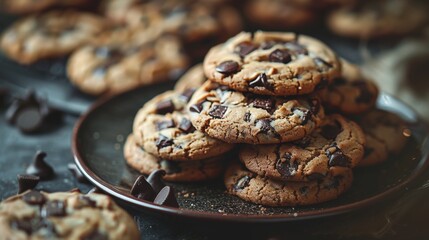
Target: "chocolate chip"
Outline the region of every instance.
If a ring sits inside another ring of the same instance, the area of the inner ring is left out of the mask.
[[[334,176],[325,186],[326,189],[335,189],[339,187],[340,186],[340,182],[343,178],[343,176]]]
[[[189,102],[189,101],[195,92],[197,90],[194,88],[190,88],[188,89],[187,89],[183,92],[182,92],[180,96],[185,102]]]
[[[220,105],[215,105],[213,106],[212,106],[208,113],[208,114],[214,118],[222,119],[228,108],[228,107]]]
[[[307,148],[311,142],[311,138],[306,136],[306,137],[303,138],[294,142],[294,144],[300,147],[301,148]]]
[[[326,71],[333,67],[334,66],[323,59],[319,57],[315,57],[314,60],[315,64],[318,66],[319,70],[324,71]]]
[[[301,121],[301,125],[305,125],[312,117],[312,112],[306,109],[297,108],[293,108],[292,111],[292,112],[300,117]]]
[[[44,196],[39,192],[34,190],[31,190],[31,191],[27,193],[22,196],[22,200],[31,205],[40,205],[44,204],[46,200]]]
[[[314,98],[310,100],[310,111],[315,115],[317,115],[319,112],[321,108],[321,103],[319,99]]]
[[[93,200],[87,196],[82,196],[81,194],[78,198],[81,205],[87,207],[95,208],[96,206],[96,201]]]
[[[327,151],[327,155],[329,159],[329,163],[328,161],[329,166],[336,166],[347,167],[351,166],[349,157],[343,154],[343,152],[337,147],[335,151],[332,154],[328,149]]]
[[[329,140],[332,140],[336,138],[338,134],[342,132],[342,129],[340,124],[336,121],[334,123],[330,124],[323,125],[321,128],[321,130],[320,134],[325,138]]]
[[[278,49],[272,52],[271,52],[268,58],[270,62],[276,62],[285,63],[285,64],[290,62],[292,60],[289,51],[282,49]]]
[[[78,182],[83,183],[88,183],[88,181],[78,168],[76,165],[76,164],[71,163],[67,165],[68,170],[69,170],[76,179]]]
[[[237,46],[235,52],[239,54],[240,56],[240,57],[244,58],[246,56],[250,53],[257,49],[257,46],[250,42],[243,42],[238,45]]]
[[[170,146],[174,144],[173,140],[166,137],[162,135],[160,135],[156,142],[156,145],[158,149],[159,149]]]
[[[249,86],[252,87],[263,87],[269,90],[273,90],[274,89],[272,85],[268,82],[268,79],[265,73],[261,73],[263,74],[259,74],[257,78],[249,83]]]
[[[174,127],[175,125],[173,120],[170,119],[168,120],[157,122],[157,129],[160,130],[161,130]]]
[[[29,235],[30,235],[34,232],[36,232],[43,228],[43,230],[46,235],[50,235],[51,238],[55,233],[55,228],[51,222],[46,219],[40,218],[41,217],[36,217],[34,218],[16,219],[11,221],[11,228],[16,229],[23,231]]]
[[[44,158],[46,157],[46,153],[41,151],[39,151],[35,154],[33,162],[28,166],[26,170],[26,174],[39,176],[41,181],[51,179],[55,174],[53,168],[45,162]]]
[[[164,186],[166,187],[162,188],[160,192],[159,192],[154,200],[154,203],[160,205],[165,206],[178,208],[179,206],[179,205],[175,196],[174,191],[170,186]]]
[[[271,112],[274,106],[274,101],[272,99],[268,98],[253,98],[255,99],[251,99],[251,103],[253,107],[257,108],[261,108],[267,110],[269,112]]]
[[[363,81],[359,81],[353,85],[358,86],[360,91],[359,95],[355,98],[355,102],[358,103],[370,103],[374,97],[374,95],[369,91],[367,86],[365,82]]]
[[[34,175],[20,174],[18,176],[17,174],[18,184],[18,194],[19,194],[31,189],[34,189],[39,182],[40,181],[40,177]]]
[[[35,108],[26,108],[21,110],[17,116],[15,122],[15,126],[23,132],[25,133],[29,133],[34,132],[41,128],[41,127],[43,123],[44,115],[40,112],[38,108],[34,107]]]
[[[247,187],[249,185],[251,178],[251,177],[246,175],[246,176],[241,177],[234,186],[234,190],[236,191],[240,191]]]
[[[176,161],[162,160],[160,162],[160,167],[165,170],[167,174],[173,174],[178,173],[182,171],[180,165]]]
[[[280,41],[268,41],[261,43],[260,47],[264,50],[265,50],[269,49],[278,44],[284,44],[284,42]]]
[[[289,52],[295,55],[308,55],[308,50],[302,45],[296,42],[288,42],[283,45],[289,50]]]
[[[244,116],[244,121],[246,122],[250,122],[251,118],[251,113],[250,112],[246,112]]]
[[[54,200],[46,202],[41,211],[41,216],[45,218],[53,216],[64,216],[66,215],[65,206],[65,202],[63,201],[57,200]]]
[[[100,232],[96,230],[93,231],[89,234],[83,237],[82,240],[108,240],[109,238],[108,236],[103,233]]]
[[[278,136],[278,134],[275,130],[271,125],[271,121],[273,121],[269,118],[265,118],[263,119],[259,119],[257,122],[260,126],[261,131],[264,133],[274,133],[274,135]]]
[[[276,163],[276,167],[277,171],[281,174],[281,176],[286,178],[291,176],[295,175],[296,172],[298,168],[298,164],[295,162],[291,162],[292,157],[291,153],[285,153],[282,157],[278,159]]]
[[[307,179],[311,181],[320,180],[326,177],[324,176],[326,175],[324,175],[320,173],[314,172],[316,173],[312,173],[307,176]]]
[[[200,113],[203,109],[203,103],[206,101],[202,101],[196,104],[194,104],[189,107],[189,111],[192,112]]]
[[[238,72],[239,68],[239,64],[237,62],[229,60],[230,61],[225,61],[216,66],[215,70],[220,73],[227,75],[230,75],[235,73]]]
[[[165,114],[173,112],[175,109],[174,103],[169,99],[170,100],[165,100],[158,103],[157,102],[156,109],[156,113],[161,114]]]
[[[186,118],[182,118],[181,122],[180,123],[178,128],[184,132],[186,133],[190,133],[194,131],[195,131],[195,129],[190,120]]]
[[[137,198],[149,201],[153,201],[153,198],[154,200],[156,194],[150,184],[148,183],[143,175],[142,175],[137,178],[132,187],[130,193]]]
[[[156,194],[160,192],[162,188],[166,186],[163,180],[163,178],[166,174],[166,171],[161,169],[157,169],[159,170],[152,171],[149,176],[148,175],[147,181],[151,186]]]

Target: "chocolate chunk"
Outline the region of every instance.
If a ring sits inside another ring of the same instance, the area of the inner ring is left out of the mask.
[[[236,48],[235,52],[240,55],[240,57],[244,58],[247,55],[257,49],[257,46],[250,42],[241,42]]]
[[[83,183],[88,183],[88,181],[78,168],[76,165],[76,164],[71,163],[67,165],[68,170],[69,170],[76,179],[78,182]]]
[[[261,108],[267,110],[269,112],[271,112],[273,109],[274,105],[274,101],[272,99],[268,98],[254,98],[256,99],[252,99],[251,102],[252,106],[256,108]]]
[[[186,133],[190,133],[195,131],[195,129],[190,120],[186,118],[182,118],[181,122],[180,123],[178,128],[184,132]]]
[[[22,200],[29,204],[34,205],[40,205],[44,204],[46,200],[44,196],[39,192],[34,190],[31,190],[31,191],[22,196]]]
[[[336,78],[335,80],[334,78],[333,85],[337,86],[341,86],[346,84],[348,82],[343,78]]]
[[[140,175],[135,181],[130,191],[130,194],[140,199],[149,201],[153,201],[153,198],[154,200],[156,194],[153,189],[151,185],[148,183],[143,175]]]
[[[18,194],[19,194],[31,189],[34,189],[39,182],[40,181],[40,177],[33,175],[19,174],[17,175],[18,183]]]
[[[282,49],[278,49],[272,52],[271,52],[268,58],[270,62],[278,62],[287,64],[288,63],[292,60],[291,56],[289,52],[289,51]]]
[[[203,103],[206,101],[202,101],[196,104],[193,104],[193,105],[189,107],[189,111],[192,112],[200,113],[203,109]]]
[[[239,64],[237,62],[229,60],[230,61],[227,61],[223,62],[216,66],[215,70],[220,73],[227,75],[230,75],[235,73],[238,72],[239,68]]]
[[[306,109],[297,108],[293,108],[292,111],[292,112],[300,117],[301,121],[301,125],[305,125],[312,117],[312,112]]]
[[[264,50],[265,50],[269,49],[278,44],[284,44],[284,42],[280,41],[269,41],[261,43],[260,47]]]
[[[185,102],[189,102],[189,101],[195,92],[197,90],[194,88],[190,88],[188,89],[187,89],[183,92],[182,92],[180,96]]]
[[[331,152],[327,150],[327,155],[329,158],[329,163],[328,161],[329,166],[337,166],[346,167],[350,167],[350,158],[345,155],[344,155],[342,151],[337,147],[336,151],[332,153]]]
[[[33,162],[28,166],[26,170],[26,174],[39,176],[41,181],[45,180],[48,180],[54,177],[55,174],[53,168],[45,162],[44,158],[46,157],[46,153],[41,151],[39,151],[35,154]]]
[[[179,205],[175,196],[173,188],[169,187],[171,186],[166,186],[164,187],[163,187],[154,200],[154,203],[160,205],[165,206],[178,208],[179,206]]]
[[[208,114],[214,118],[222,119],[228,108],[228,107],[220,105],[215,105],[213,106],[212,106],[208,113]]]
[[[251,118],[251,113],[250,112],[246,112],[244,116],[244,121],[246,122],[250,122]]]
[[[310,111],[315,115],[317,115],[319,112],[321,108],[321,103],[319,99],[314,98],[310,100]]]
[[[326,176],[320,173],[314,172],[316,173],[312,173],[307,176],[307,179],[311,181],[320,180],[324,178]]]
[[[300,147],[301,148],[307,148],[311,142],[311,138],[306,136],[306,137],[303,138],[294,142],[294,144]]]
[[[360,94],[355,98],[355,102],[358,103],[370,103],[374,97],[374,95],[369,91],[367,86],[365,82],[364,81],[360,81],[356,83],[355,82],[355,86],[357,85],[358,86],[360,90]],[[359,84],[360,83],[362,84]]]
[[[340,124],[336,121],[332,124],[327,124],[322,126],[320,134],[325,138],[329,140],[332,140],[336,138],[338,134],[342,132],[342,129]]]
[[[258,77],[254,80],[249,83],[249,86],[252,87],[263,87],[269,90],[273,90],[274,89],[272,85],[268,82],[268,79],[265,73],[261,73],[263,74],[258,75]]]
[[[165,100],[158,103],[157,102],[156,109],[156,113],[161,114],[165,114],[173,112],[175,109],[174,103],[169,99],[170,100]]]
[[[257,122],[257,124],[260,124],[260,128],[263,133],[272,133],[277,137],[278,137],[278,133],[275,130],[271,125],[271,121],[273,121],[269,118],[265,118],[263,119],[259,119]]]
[[[170,119],[168,120],[157,122],[157,129],[160,130],[166,129],[169,128],[173,128],[175,125],[173,120]]]
[[[291,153],[286,153],[282,156],[284,157],[279,158],[276,163],[276,167],[277,171],[281,174],[281,176],[286,178],[291,176],[295,175],[296,172],[298,168],[298,164],[295,162],[291,162],[292,157]]]
[[[334,66],[323,59],[319,57],[315,57],[314,60],[315,64],[318,66],[319,70],[324,71],[326,71],[333,67]]]
[[[96,201],[93,200],[87,196],[83,196],[81,194],[78,198],[82,206],[94,208],[96,207]]]
[[[234,186],[234,190],[236,191],[240,191],[247,187],[249,185],[251,178],[252,177],[245,175],[247,176],[244,176],[238,180],[236,184]]]
[[[283,45],[289,50],[290,54],[291,53],[295,55],[308,55],[308,50],[304,46],[300,44],[295,41],[296,42],[288,42]]]
[[[162,188],[166,186],[163,180],[163,178],[166,174],[166,171],[161,169],[157,169],[159,170],[152,171],[149,176],[148,175],[147,181],[151,186],[155,192],[155,193],[159,193],[160,192]]]
[[[339,187],[340,186],[340,182],[343,178],[343,176],[339,175],[341,176],[334,176],[324,187],[327,189],[335,189]]]
[[[171,174],[178,173],[182,171],[180,165],[176,161],[162,160],[160,162],[160,167],[165,170],[167,174]]]
[[[82,240],[108,240],[109,238],[108,236],[103,233],[98,232],[100,231],[95,230],[93,231],[89,234],[83,237]]]
[[[160,135],[160,136],[156,142],[156,145],[158,149],[159,149],[170,146],[174,144],[173,140],[166,137],[162,135]]]
[[[53,216],[66,216],[65,203],[64,201],[57,200],[53,200],[45,203],[45,204],[42,208],[41,212],[41,216],[45,218]]]
[[[40,218],[41,217],[37,217],[35,218],[31,218],[19,219],[12,220],[10,224],[13,229],[18,229],[30,235],[34,232],[36,232],[43,228],[44,233],[48,234],[52,237],[55,233],[55,229],[52,223],[46,219]]]
[[[21,110],[17,116],[15,122],[15,126],[19,129],[24,133],[29,133],[34,132],[40,129],[43,123],[44,116],[42,114],[39,110],[39,109],[35,107],[30,107],[32,108],[26,108]]]

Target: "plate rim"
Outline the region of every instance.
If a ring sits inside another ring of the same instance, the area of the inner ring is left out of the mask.
[[[129,204],[133,209],[140,208],[138,211],[148,211],[156,213],[182,217],[192,219],[214,221],[247,223],[294,222],[303,220],[323,218],[350,212],[369,207],[406,190],[406,188],[414,183],[416,179],[420,177],[429,166],[429,156],[422,156],[419,160],[418,165],[413,169],[408,178],[393,187],[388,189],[377,195],[355,202],[339,206],[307,211],[303,213],[298,213],[298,215],[291,213],[268,215],[247,214],[206,212],[202,211],[179,208],[175,208],[158,205],[151,202],[139,199],[129,194],[125,195],[118,188],[107,182],[97,175],[86,165],[78,146],[79,141],[78,137],[80,130],[89,117],[98,109],[113,100],[130,94],[135,91],[143,91],[143,89],[152,88],[160,84],[142,87],[111,96],[105,96],[97,100],[77,121],[73,129],[71,149],[73,154],[74,161],[84,176],[93,184],[104,192]],[[417,116],[416,123],[426,126],[426,125],[411,107],[402,101],[388,93],[380,92],[380,96],[386,96],[397,101],[410,110]],[[429,139],[429,133],[427,130],[424,138]]]

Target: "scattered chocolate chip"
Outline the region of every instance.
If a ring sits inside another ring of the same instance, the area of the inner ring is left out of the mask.
[[[228,108],[228,107],[220,105],[215,105],[213,106],[212,106],[208,113],[208,114],[214,118],[222,119]]]
[[[286,178],[291,176],[295,175],[296,172],[298,168],[298,164],[295,162],[291,162],[292,158],[292,154],[290,153],[285,153],[282,157],[278,159],[276,163],[276,167],[277,171],[281,174],[281,176]]]
[[[292,59],[290,54],[289,51],[288,51],[284,49],[277,49],[270,53],[269,57],[268,58],[270,62],[276,62],[285,63],[283,64],[289,63]]]
[[[261,73],[263,74],[258,75],[258,77],[254,80],[249,83],[249,86],[252,87],[263,87],[267,89],[272,91],[274,89],[272,85],[268,82],[268,79],[265,73]]]
[[[325,176],[323,174],[315,172],[316,173],[312,173],[307,176],[307,179],[311,181],[320,180],[324,178]]]
[[[250,112],[246,112],[244,116],[244,121],[246,122],[250,122],[251,118],[251,113]]]
[[[182,118],[181,122],[180,123],[178,128],[184,132],[186,133],[190,133],[194,131],[195,131],[195,129],[190,120],[186,118]]]
[[[324,71],[326,71],[333,67],[334,66],[323,59],[319,57],[316,57],[313,59],[316,65],[318,66],[319,70]]]
[[[43,119],[44,117],[37,107],[32,107],[30,108],[26,108],[21,110],[17,116],[15,122],[15,126],[19,128],[22,132],[27,133],[35,132],[36,130],[40,129],[43,123]]]
[[[261,131],[264,133],[272,133],[276,136],[278,137],[278,133],[275,130],[271,125],[271,121],[273,121],[269,118],[263,118],[265,119],[261,119],[257,120],[257,124],[261,125],[260,126]]]
[[[141,175],[137,178],[132,187],[130,192],[131,194],[132,195],[140,199],[149,201],[153,201],[153,198],[154,200],[156,194],[150,184],[146,181],[145,177]]]
[[[76,164],[71,163],[67,165],[68,169],[77,180],[78,182],[83,183],[88,183],[88,181],[78,168]]]
[[[168,99],[169,100],[160,101],[162,102],[157,103],[156,108],[156,113],[161,114],[165,114],[173,112],[175,109],[174,102],[173,104],[172,100]]]
[[[305,125],[312,117],[312,112],[306,109],[297,108],[293,108],[292,111],[292,112],[300,117],[301,121],[301,125]]]
[[[168,120],[157,122],[157,129],[160,130],[161,130],[174,127],[175,125],[173,120],[170,119]]]
[[[226,75],[230,75],[236,73],[239,69],[239,65],[237,62],[229,60],[230,61],[225,61],[216,66],[215,70],[218,72]]]
[[[162,160],[160,162],[160,167],[165,170],[167,174],[171,174],[178,173],[182,171],[180,165],[176,161]]]
[[[179,206],[179,205],[175,196],[174,189],[169,186],[164,186],[157,195],[155,199],[154,198],[154,203],[159,205],[178,208]]]
[[[273,109],[274,105],[274,101],[270,98],[254,98],[253,100],[252,98],[250,103],[251,103],[253,107],[257,108],[261,108],[267,110],[269,112],[271,112]]]
[[[243,42],[238,45],[237,46],[235,52],[240,55],[240,57],[244,58],[246,56],[250,53],[257,49],[257,46],[250,42]]]
[[[159,169],[150,173],[150,174],[147,179],[147,181],[152,187],[155,192],[155,193],[159,193],[163,187],[164,188],[166,186],[163,180],[163,178],[166,174],[166,171],[161,169]]]
[[[173,140],[166,137],[162,135],[160,135],[156,142],[156,145],[158,149],[159,149],[170,146],[174,144]]]
[[[185,102],[189,102],[189,101],[195,92],[197,90],[194,88],[190,88],[188,89],[187,89],[183,92],[182,92],[180,96]]]
[[[22,200],[26,202],[31,205],[40,205],[44,204],[46,200],[44,196],[39,192],[34,190],[31,190],[31,191],[27,193],[22,196]]]
[[[342,132],[342,129],[340,124],[336,121],[331,124],[322,125],[320,134],[325,138],[329,140],[332,140],[336,138],[338,134]]]
[[[196,104],[194,104],[189,107],[189,111],[192,112],[200,113],[203,109],[203,103],[206,101],[202,101]]]
[[[329,163],[328,161],[329,166],[334,166],[349,167],[350,165],[350,158],[345,155],[344,155],[342,151],[337,147],[336,151],[332,153],[331,152],[327,150],[327,155],[329,159]]]
[[[64,216],[66,215],[65,206],[65,202],[58,200],[53,200],[45,203],[41,210],[41,216],[45,218],[53,216]]]
[[[241,177],[234,186],[234,190],[236,191],[240,191],[247,187],[249,185],[251,178],[251,177],[246,175],[246,176]]]
[[[31,189],[34,189],[39,182],[40,181],[40,177],[33,175],[22,174],[18,174],[17,176],[18,182],[18,194],[19,194]]]
[[[103,233],[101,233],[98,231],[95,230],[93,231],[89,234],[83,237],[82,240],[108,240],[109,238],[108,236]]]
[[[55,233],[55,229],[52,223],[46,219],[42,218],[38,217],[40,218],[27,218],[18,220],[16,219],[11,221],[11,227],[14,229],[18,229],[30,235],[34,232],[36,232],[43,228],[44,232],[49,234],[52,235]]]
[[[26,174],[39,176],[41,181],[51,179],[54,175],[55,174],[53,168],[45,162],[44,158],[46,157],[46,153],[41,151],[39,151],[35,154],[33,162],[28,166],[26,170]]]

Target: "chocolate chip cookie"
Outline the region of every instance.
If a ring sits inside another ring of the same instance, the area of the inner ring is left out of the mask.
[[[275,145],[246,145],[242,147],[239,154],[239,158],[249,170],[261,176],[279,180],[296,181],[309,181],[321,179],[329,175],[334,176],[358,165],[364,154],[365,137],[359,126],[355,123],[346,119],[340,115],[334,114],[326,117],[323,125],[322,125],[308,136],[295,142]]]
[[[0,12],[2,11],[7,12],[13,14],[26,14],[39,12],[48,9],[52,7],[67,7],[82,6],[88,3],[86,0],[60,0],[62,1],[54,0],[0,0]]]
[[[338,35],[349,37],[362,38],[366,39],[371,38],[393,36],[397,35],[401,36],[415,31],[423,27],[427,21],[426,7],[421,4],[417,1],[397,0],[381,0],[379,1],[357,1],[357,3],[348,7],[345,7],[332,12],[327,21],[329,28]]]
[[[308,36],[299,35],[292,33],[266,32],[258,31],[253,34],[251,33],[243,32],[232,38],[223,44],[213,47],[206,56],[204,60],[204,70],[207,77],[211,80],[239,91],[256,93],[256,94],[284,96],[288,95],[307,94],[312,92],[319,87],[329,84],[332,80],[340,75],[341,71],[341,66],[334,52],[321,42]]]
[[[107,196],[93,193],[85,195],[77,192],[66,192],[46,193],[33,190],[29,190],[21,194],[13,196],[0,203],[0,230],[3,239],[138,239],[140,234],[134,221],[127,213],[116,205],[114,201]]]
[[[158,158],[148,153],[135,142],[134,138],[131,134],[127,139],[127,140],[124,146],[124,153],[125,159],[130,166],[143,174],[149,175],[152,172],[159,169],[165,170],[166,174],[163,179],[167,181],[178,182],[189,182],[202,181],[219,177],[224,172],[225,160],[227,160],[227,156],[223,155],[201,160],[193,161],[182,161],[182,162],[167,160]]]
[[[144,148],[148,152],[160,158],[170,160],[180,161],[199,160],[221,155],[231,150],[233,145],[208,136],[202,132],[195,129],[190,120],[188,114],[184,110],[186,104],[193,92],[187,91],[180,93],[169,91],[159,95],[144,105],[139,111],[134,121],[134,129],[133,133],[138,144]]]
[[[73,53],[68,62],[67,71],[70,81],[82,91],[89,94],[98,95],[105,93],[115,93],[130,89],[139,86],[146,85],[173,79],[187,68],[189,61],[187,56],[183,53],[182,45],[176,37],[169,35],[164,35],[154,40],[150,40],[137,45],[129,44],[109,44],[91,45],[85,46]]]
[[[408,137],[410,137],[411,132],[407,127],[405,122],[400,118],[394,114],[386,111],[375,109],[361,116],[357,120],[364,132],[366,140],[365,153],[363,158],[359,165],[360,166],[367,166],[379,164],[387,160],[390,155],[399,153],[403,148],[406,143]]]
[[[196,90],[198,88],[207,80],[204,74],[202,64],[197,64],[190,69],[179,79],[175,85],[174,90],[177,92],[184,92],[185,90],[192,89]]]
[[[325,88],[321,89],[318,93],[326,109],[333,111],[339,111],[346,114],[360,114],[373,108],[376,102],[378,95],[378,89],[373,81],[363,75],[363,74],[357,66],[342,60],[342,76],[338,78],[334,79],[333,83]]]
[[[199,130],[213,137],[232,143],[241,143],[262,144],[286,142],[299,139],[311,133],[321,123],[324,116],[324,111],[317,97],[308,96],[295,98],[283,98],[279,97],[255,95],[256,94],[239,92],[213,82],[207,81],[203,86],[198,89],[189,103],[187,110],[189,111],[191,120],[194,126]]]
[[[290,182],[270,180],[257,175],[245,169],[243,165],[233,162],[227,169],[224,180],[228,193],[235,195],[244,200],[257,204],[269,206],[288,206],[309,205],[324,202],[338,198],[342,194],[352,185],[353,175],[351,168],[335,176],[328,176],[320,180],[316,180],[308,182]]]
[[[14,60],[22,64],[29,64],[37,61],[41,59],[64,56],[70,53],[77,48],[91,41],[95,36],[101,32],[106,25],[106,23],[102,18],[92,14],[69,11],[53,11],[43,14],[30,16],[16,22],[3,33],[0,40],[0,48],[5,54]]]

